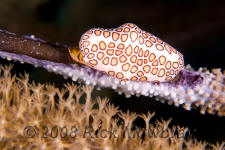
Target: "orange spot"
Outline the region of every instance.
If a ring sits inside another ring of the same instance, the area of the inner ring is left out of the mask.
[[[152,64],[152,66],[158,66],[158,60],[155,60]]]
[[[147,80],[147,77],[143,76],[145,77],[142,77],[138,80],[145,81]]]
[[[79,42],[79,48],[82,49],[83,47],[83,40]]]
[[[165,80],[171,80],[172,78],[170,75],[168,78],[167,76]]]
[[[95,56],[94,53],[88,53],[90,54],[86,57],[90,59],[94,57]]]
[[[115,47],[115,43],[114,42],[110,42],[108,45],[109,48],[114,48]]]
[[[147,57],[149,54],[150,53],[149,50],[146,50],[144,54],[144,57]]]
[[[113,71],[108,71],[108,74],[111,76],[115,76],[115,72]]]
[[[121,44],[118,44],[117,48],[120,49],[124,49],[124,44],[120,43]]]
[[[114,51],[114,49],[107,49],[106,53],[111,56],[113,55]]]
[[[156,42],[156,39],[153,37],[148,38],[154,43]]]
[[[105,50],[106,49],[106,45],[104,41],[100,41],[99,46],[99,47],[101,50]]]
[[[138,71],[137,74],[139,77],[143,76],[145,74],[141,71]]]
[[[143,68],[143,69],[145,73],[149,73],[151,68],[151,66],[149,65],[145,65]]]
[[[94,32],[96,36],[99,36],[101,33],[101,31],[99,30],[95,30]]]
[[[90,37],[87,35],[85,35],[81,38],[84,40],[88,39]]]
[[[132,28],[136,27],[135,26],[134,24],[129,23],[128,26]]]
[[[88,46],[90,43],[89,41],[84,41],[83,44],[84,47]]]
[[[139,52],[138,56],[141,57],[143,56],[143,52],[142,47],[139,51]]]
[[[137,63],[140,67],[143,63],[143,59],[138,59]]]
[[[134,76],[129,79],[134,81],[138,79],[136,76]]]
[[[176,48],[175,50],[172,46],[171,48],[172,50],[176,55],[177,53]]]
[[[138,33],[134,31],[133,30],[130,34],[131,41],[134,42],[136,41],[138,37]]]
[[[117,32],[121,32],[122,30],[122,28],[117,28],[116,30]]]
[[[166,76],[169,76],[170,75],[170,71],[167,71],[166,74]]]
[[[165,67],[168,71],[171,67],[171,61],[167,61],[166,65],[165,66]]]
[[[130,59],[131,62],[134,63],[136,62],[137,58],[136,54],[135,56],[134,54]]]
[[[147,47],[151,47],[153,44],[148,40],[146,40],[145,44]]]
[[[126,61],[127,59],[123,54],[122,56],[120,56],[119,60],[121,61],[119,62],[123,62],[122,63]]]
[[[183,59],[181,58],[179,58],[179,64],[182,65],[183,65]]]
[[[112,37],[113,40],[116,41],[117,41],[119,37],[119,33],[113,32]]]
[[[178,74],[178,70],[176,70],[175,73],[176,76]]]
[[[154,76],[157,72],[159,70],[157,69],[159,68],[153,68],[151,72]]]
[[[116,76],[118,79],[122,79],[124,77],[123,73],[119,72],[116,74]]]
[[[97,58],[100,60],[104,57],[104,53],[102,52],[98,52],[97,54]]]
[[[84,52],[86,56],[89,52],[89,49],[87,48],[86,49],[85,47]]]
[[[122,42],[126,42],[128,37],[128,34],[122,34],[121,36],[121,40]]]
[[[140,34],[139,39],[139,43],[142,44],[144,43],[144,39]]]
[[[183,55],[182,54],[178,52],[178,54],[182,59],[183,57]]]
[[[163,41],[161,39],[157,38],[157,41],[162,44],[163,44]]]
[[[131,73],[135,73],[138,69],[138,67],[136,66],[132,66],[131,70],[130,71]]]
[[[147,64],[148,62],[148,60],[146,59],[144,59],[144,64]]]
[[[179,66],[178,62],[173,62],[173,65],[172,65],[174,69],[177,69]]]
[[[130,66],[130,64],[128,63],[126,63],[122,65],[123,72],[124,70],[125,72],[129,70]]]
[[[166,61],[166,57],[162,55],[162,56],[159,57],[159,61],[160,65],[164,65]]]
[[[118,56],[122,54],[124,52],[120,50],[116,50],[115,54],[117,55],[115,56]]]
[[[108,65],[109,63],[109,57],[105,57],[102,62],[103,64]]]
[[[110,36],[110,32],[108,31],[104,31],[103,34],[104,37],[107,38]]]
[[[91,51],[96,52],[98,49],[97,45],[95,44],[93,44],[91,50]]]
[[[141,33],[141,29],[137,27],[134,29],[139,33]]]
[[[171,69],[170,74],[173,75],[174,75],[174,71],[175,70]]]
[[[183,70],[183,66],[180,66],[179,71],[182,70]]]
[[[156,57],[154,53],[151,53],[149,57],[149,61],[152,62]]]
[[[132,54],[133,50],[132,51],[132,46],[130,44],[125,50],[126,55],[129,56]]]
[[[161,77],[165,75],[165,69],[163,68],[161,68],[158,73],[158,77]]]
[[[86,33],[91,34],[93,33],[93,31],[89,31]]]
[[[130,30],[130,28],[126,27],[124,28],[124,32],[129,32]]]
[[[89,63],[93,65],[97,65],[98,61],[94,59],[92,60],[90,60]]]
[[[171,50],[168,44],[164,44],[165,48],[168,52],[170,54],[171,54]]]
[[[139,48],[137,45],[134,49],[134,53],[136,53],[137,55]]]
[[[146,32],[147,36],[154,36],[148,32]]]
[[[164,48],[162,45],[158,44],[155,45],[157,50],[162,51]]]
[[[148,37],[143,31],[142,35],[144,38],[148,38]]]
[[[124,23],[126,24],[121,25],[121,27],[124,27],[128,24]]]
[[[111,61],[111,65],[114,66],[118,64],[118,61],[116,57],[112,57]]]

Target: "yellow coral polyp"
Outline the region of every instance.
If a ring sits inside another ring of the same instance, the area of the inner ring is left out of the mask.
[[[129,111],[125,113],[120,111],[118,107],[108,103],[110,101],[106,98],[97,98],[97,100],[93,100],[91,96],[93,88],[92,86],[83,86],[83,87],[72,84],[66,84],[64,88],[59,89],[51,85],[45,84],[41,84],[29,83],[29,74],[20,77],[11,75],[10,71],[13,66],[0,67],[0,149],[55,149],[103,149],[176,149],[181,149],[185,146],[189,149],[204,148],[208,143],[194,142],[191,140],[185,140],[185,134],[188,129],[177,126],[170,128],[168,126],[171,120],[163,121],[165,120],[157,121],[155,125],[148,123],[155,114],[151,113],[138,115]],[[145,129],[135,128],[137,129],[132,130],[134,120],[138,117],[143,119],[145,123]],[[160,137],[164,131],[165,128],[168,133],[173,133],[175,127],[177,131],[183,131],[183,136],[173,135],[175,138],[165,137]],[[159,131],[157,135],[153,136],[149,136],[145,134],[144,138],[138,136],[138,134],[147,133],[151,133],[149,130]],[[210,146],[215,149],[224,147],[224,143],[220,144]],[[79,103],[81,96],[86,94],[85,103]],[[108,134],[111,129],[115,132],[112,134]],[[98,108],[93,107],[97,104]],[[54,97],[58,97],[57,101]],[[122,119],[123,124],[120,123]]]

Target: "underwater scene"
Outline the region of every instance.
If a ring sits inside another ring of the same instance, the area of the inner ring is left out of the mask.
[[[162,0],[44,0],[0,0],[0,149],[9,150],[140,150],[225,150],[225,59],[225,2],[218,0],[213,1],[205,0],[174,0],[168,1]]]

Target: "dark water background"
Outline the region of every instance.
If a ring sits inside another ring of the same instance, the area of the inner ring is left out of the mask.
[[[189,64],[196,69],[200,67],[215,68],[220,68],[224,69],[225,59],[225,1],[221,0],[169,0],[80,0],[30,0],[24,1],[2,0],[0,3],[0,28],[19,34],[24,34],[28,35],[33,34],[41,38],[51,42],[57,42],[73,46],[78,46],[80,36],[87,30],[94,27],[99,27],[110,28],[119,26],[124,23],[129,22],[135,23],[141,28],[159,37],[180,51],[184,56],[185,64]],[[153,122],[162,118],[166,120],[173,117],[171,125],[178,125],[190,128],[191,135],[199,140],[207,141],[212,143],[225,141],[225,117],[219,117],[215,115],[201,115],[198,109],[187,111],[180,107],[176,107],[161,103],[146,97],[140,97],[138,98],[134,96],[128,99],[123,96],[125,95],[120,96],[112,90],[108,89],[93,92],[93,96],[109,97],[112,103],[119,107],[124,111],[128,110],[138,113],[157,112],[152,121]],[[20,73],[26,72],[30,73],[31,80],[44,83],[48,82],[53,83],[60,88],[65,83],[72,80],[64,80],[61,76],[50,73],[43,69],[34,67],[26,64],[22,65],[15,62],[13,72]],[[142,126],[144,121],[136,120],[137,125]],[[7,61],[0,59],[1,64],[8,64]]]

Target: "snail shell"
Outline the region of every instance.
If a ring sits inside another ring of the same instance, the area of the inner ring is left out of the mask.
[[[110,75],[122,80],[143,80],[150,81],[161,82],[173,79],[183,68],[184,63],[183,60],[183,55],[174,48],[159,38],[147,32],[142,30],[134,24],[130,23],[127,23],[122,25],[117,28],[111,29],[94,28],[89,30],[83,34],[79,43],[79,47],[85,63],[93,67],[94,69],[102,71]]]

